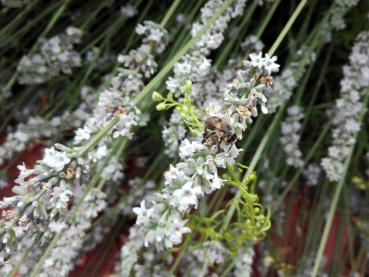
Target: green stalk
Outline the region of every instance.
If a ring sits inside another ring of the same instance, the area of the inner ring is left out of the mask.
[[[41,258],[36,264],[31,274],[30,273],[30,277],[36,277],[41,268],[41,267],[47,258],[50,254],[52,250],[56,244],[58,240],[59,240],[63,233],[63,231],[61,231],[57,234],[56,234],[51,242],[48,246],[46,250],[41,257]]]
[[[242,182],[245,182],[246,178],[250,174],[254,171],[263,151],[267,144],[274,131],[280,120],[283,113],[284,107],[284,105],[277,113],[263,138],[258,147],[253,157],[245,175]],[[237,205],[241,198],[241,191],[238,190],[238,191],[227,213],[222,227],[225,231],[226,230],[232,218],[235,211]]]
[[[165,64],[174,56],[178,48],[182,48],[185,40],[186,39],[190,37],[190,35],[186,30],[185,28],[178,28],[175,32],[176,34],[179,30],[180,32],[180,33],[176,38],[174,45],[172,45],[171,50],[167,56],[167,58],[164,63]],[[188,16],[188,21],[191,22],[193,21],[197,12],[203,4],[203,0],[197,0],[195,6],[191,7],[191,11]]]
[[[180,4],[181,0],[175,0],[170,7],[162,21],[161,20],[160,26],[165,27],[169,21],[172,17],[172,16],[179,4]]]
[[[334,215],[336,210],[340,194],[342,190],[348,171],[350,163],[353,153],[355,144],[351,148],[350,153],[345,162],[344,167],[344,171],[342,176],[335,189],[334,194],[328,214],[319,246],[312,273],[311,277],[316,277],[318,273],[322,258],[323,254],[331,227],[333,220]],[[369,94],[369,90],[365,97],[364,102],[364,107],[366,107],[368,102]],[[365,113],[364,111],[361,115],[360,120],[361,123],[364,117]],[[357,132],[355,136],[355,141],[358,136]]]
[[[94,135],[94,137],[84,146],[78,151],[78,156],[81,157],[82,157],[87,154],[87,152],[95,146],[96,146],[99,141],[119,122],[119,118],[116,117],[108,123],[104,128],[100,129],[98,133]]]
[[[286,35],[289,31],[295,21],[301,12],[307,2],[307,0],[302,0],[299,4],[294,12],[281,32],[272,46],[268,52],[268,53],[270,56],[274,55],[275,52],[283,40]]]
[[[14,19],[1,29],[0,34],[1,37],[4,37],[5,33],[7,33],[8,31],[12,31],[18,26],[16,25],[23,17],[23,16],[27,15],[32,8],[37,5],[40,0],[37,0],[33,1],[22,10]]]
[[[281,1],[282,0],[277,0],[273,1],[272,7],[269,10],[267,14],[264,18],[262,22],[256,32],[255,35],[259,40],[260,38],[267,26],[275,12],[278,6]]]
[[[192,232],[191,234],[187,236],[185,241],[181,247],[181,250],[172,266],[170,269],[170,273],[174,274],[174,273],[179,265],[180,262],[184,255],[185,255],[188,244],[192,241],[193,237],[193,236]]]

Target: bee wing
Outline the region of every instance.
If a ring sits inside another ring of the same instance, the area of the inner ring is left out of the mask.
[[[206,112],[199,110],[199,117],[202,122],[204,122],[209,116]]]

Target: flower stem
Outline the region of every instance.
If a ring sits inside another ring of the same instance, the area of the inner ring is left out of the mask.
[[[179,4],[180,4],[181,0],[175,0],[172,4],[169,9],[166,13],[164,18],[163,19],[160,24],[163,27],[165,27],[169,21],[172,17],[172,16]]]
[[[34,277],[37,276],[38,272],[40,271],[41,267],[47,258],[50,254],[52,250],[61,236],[63,232],[64,231],[61,231],[55,235],[51,242],[48,246],[46,250],[43,254],[41,258],[36,264],[31,274],[30,273],[30,277]]]
[[[98,133],[94,135],[94,136],[83,148],[78,151],[78,156],[81,157],[82,157],[87,154],[90,149],[97,145],[100,140],[119,122],[119,118],[116,117],[108,123],[104,128],[100,129]]]
[[[269,139],[274,131],[280,120],[283,113],[284,107],[284,105],[278,112],[274,118],[271,125],[269,127],[267,132],[264,136],[255,153],[247,170],[246,174],[245,174],[242,182],[244,182],[248,175],[252,173],[256,167],[257,164],[260,158],[262,153],[266,146]],[[226,215],[222,228],[226,230],[232,218],[239,201],[240,201],[242,194],[242,193],[239,189]]]
[[[302,0],[299,4],[294,12],[283,29],[280,33],[276,40],[268,52],[268,54],[272,56],[275,52],[289,31],[295,21],[304,7],[307,2],[307,0]]]

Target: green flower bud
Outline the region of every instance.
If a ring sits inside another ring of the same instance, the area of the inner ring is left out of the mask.
[[[152,97],[153,101],[157,101],[155,102],[162,101],[164,99],[162,95],[155,91],[154,93],[153,91]]]
[[[185,87],[184,88],[186,92],[190,92],[192,88],[192,82],[189,80],[187,80],[185,84]]]
[[[166,104],[164,103],[159,103],[156,107],[157,110],[160,111],[167,109],[166,108]]]

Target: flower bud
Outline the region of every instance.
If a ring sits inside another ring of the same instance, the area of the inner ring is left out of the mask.
[[[166,104],[164,103],[159,103],[156,107],[157,110],[160,111],[167,109],[166,108]]]
[[[162,95],[155,91],[154,93],[153,91],[152,98],[153,100],[157,102],[163,100],[164,98],[163,99]]]
[[[185,85],[185,89],[186,91],[190,91],[192,87],[192,82],[189,80],[187,80]]]

